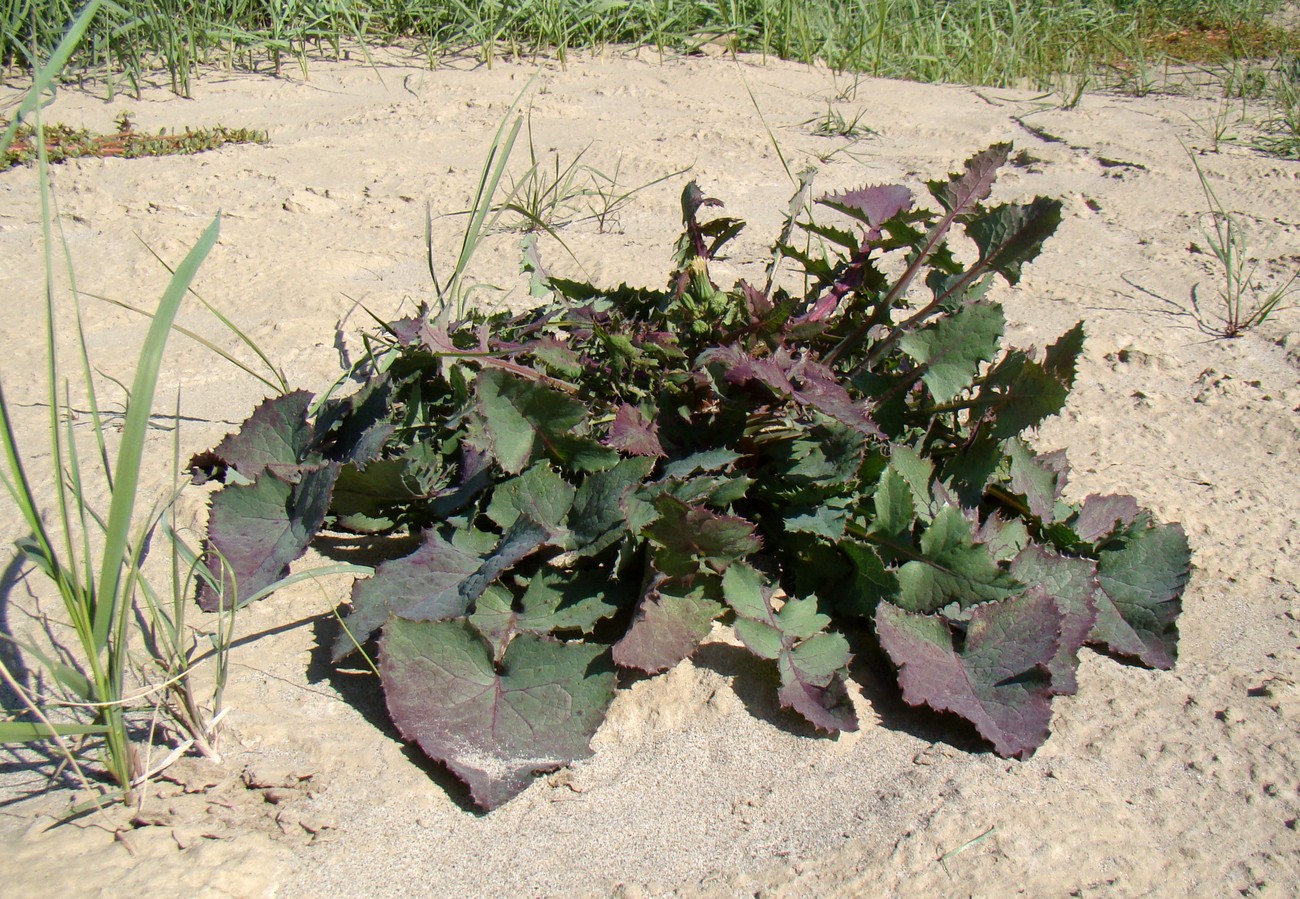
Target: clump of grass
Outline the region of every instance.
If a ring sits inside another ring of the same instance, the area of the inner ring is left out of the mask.
[[[160,4],[155,0],[117,0],[94,26],[74,61],[78,77],[95,73],[137,89],[149,69],[166,69],[174,89],[188,95],[193,72],[205,65],[278,72],[287,60],[305,70],[311,58],[344,56],[369,44],[416,41],[432,64],[448,54],[470,52],[489,66],[496,58],[548,53],[565,62],[570,49],[602,50],[612,44],[651,46],[663,51],[688,51],[721,39],[731,49],[829,65],[836,70],[907,79],[1007,86],[1027,81],[1045,91],[1066,72],[1075,80],[1100,65],[1143,73],[1167,60],[1202,62],[1249,56],[1274,56],[1296,46],[1296,36],[1267,22],[1276,0],[737,0],[723,4],[662,0],[651,3],[612,3],[607,0],[495,0],[491,3],[433,0],[378,0],[363,6],[331,0],[301,0],[292,4],[267,4],[244,0],[218,4]],[[0,12],[0,67],[28,69],[51,48],[76,5],[69,0]]]
[[[861,123],[866,110],[860,110],[851,118],[846,118],[842,112],[828,104],[826,111],[820,115],[812,117],[801,123],[811,134],[823,137],[857,139],[876,134],[875,130]]]
[[[1,630],[0,677],[7,689],[0,721],[0,743],[47,743],[75,773],[91,797],[73,812],[131,799],[136,788],[172,761],[192,749],[215,760],[214,727],[220,716],[235,609],[221,602],[218,615],[196,627],[186,613],[200,578],[220,592],[202,558],[185,543],[170,514],[179,491],[180,441],[174,429],[171,489],[142,514],[138,506],[146,481],[146,438],[155,425],[154,405],[165,346],[197,270],[218,239],[220,219],[216,217],[175,270],[151,319],[131,380],[120,417],[109,414],[101,400],[86,342],[75,273],[53,209],[48,135],[41,118],[42,99],[101,6],[93,0],[76,19],[46,65],[41,67],[0,138],[0,156],[7,153],[22,130],[31,135],[41,206],[47,424],[42,437],[20,439],[13,409],[0,382],[0,478],[28,535],[18,541],[15,565],[39,572],[60,601],[57,616],[35,609],[33,634]],[[57,347],[70,330],[79,374],[70,378]],[[212,694],[204,700],[194,677],[198,664],[213,660]],[[160,575],[146,570],[145,557],[162,542],[165,565]],[[73,409],[70,382],[78,382],[89,410]],[[368,570],[348,565],[308,572],[306,576]],[[152,756],[162,730],[167,754],[158,762]],[[59,282],[68,283],[72,309],[61,298]],[[88,427],[91,446],[77,434]],[[179,425],[179,397],[173,419]]]
[[[1201,330],[1211,336],[1231,339],[1263,324],[1280,311],[1294,307],[1293,299],[1300,294],[1300,268],[1287,278],[1268,279],[1261,270],[1262,262],[1250,254],[1248,234],[1240,216],[1225,209],[1193,154],[1192,160],[1209,208],[1202,218],[1203,234],[1209,253],[1217,264],[1219,283],[1215,298],[1208,304],[1199,296],[1199,284],[1191,288],[1192,312]]]
[[[80,158],[133,158],[196,154],[234,143],[267,143],[269,139],[265,131],[242,128],[230,128],[219,125],[210,128],[186,129],[179,134],[164,131],[154,134],[137,131],[128,114],[124,113],[116,120],[118,131],[107,135],[59,124],[44,125],[40,135],[48,161],[53,164]],[[0,170],[36,162],[38,155],[36,126],[21,123],[16,129],[12,143],[0,155]],[[0,115],[0,128],[10,123]]]
[[[1253,143],[1256,148],[1276,156],[1291,159],[1300,159],[1300,54],[1280,58],[1267,76],[1269,113],[1260,125],[1259,132]]]

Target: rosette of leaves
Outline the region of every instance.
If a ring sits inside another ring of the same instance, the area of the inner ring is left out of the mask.
[[[692,655],[717,622],[730,623],[743,646],[773,666],[780,703],[826,733],[858,728],[848,685],[855,651],[884,651],[907,702],[962,716],[1003,756],[1027,756],[1048,737],[1052,697],[1075,691],[1079,648],[1088,643],[1154,668],[1172,667],[1190,554],[1181,528],[1158,523],[1129,496],[1094,496],[1068,503],[1064,453],[1037,454],[1024,435],[1061,409],[1074,378],[1084,333],[1078,325],[1042,351],[1001,348],[1005,316],[989,290],[998,278],[1014,285],[1060,222],[1059,202],[984,203],[1011,147],[999,144],[973,156],[961,172],[930,184],[924,206],[904,185],[872,186],[811,200],[811,175],[804,176],[762,281],[722,290],[710,278],[710,264],[744,224],[702,214],[722,204],[688,185],[673,274],[664,289],[604,288],[548,276],[530,242],[524,264],[542,304],[525,314],[411,317],[374,334],[350,396],[315,401],[304,391],[268,401],[214,450],[194,459],[197,473],[228,482],[213,498],[208,543],[228,596],[251,596],[282,574],[320,530],[418,535],[418,547],[355,583],[332,655],[337,662],[375,638],[387,704],[399,730],[465,781],[478,805],[493,808],[527,787],[534,775],[586,756],[624,669],[658,674]],[[949,243],[963,234],[972,251],[957,255]]]

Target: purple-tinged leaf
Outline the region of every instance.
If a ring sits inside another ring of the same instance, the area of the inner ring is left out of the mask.
[[[1171,669],[1176,662],[1178,633],[1176,620],[1181,608],[1181,597],[1190,573],[1190,551],[1185,533],[1179,524],[1170,524],[1145,529],[1127,537],[1120,548],[1101,552],[1098,563],[1098,576],[1102,590],[1098,603],[1099,615],[1089,640],[1106,646],[1110,652],[1135,658],[1152,668]]]
[[[761,383],[778,395],[789,399],[802,406],[814,408],[835,420],[867,436],[882,436],[882,432],[871,417],[869,404],[853,399],[833,371],[805,354],[797,358],[784,346],[777,348],[772,354],[760,358],[752,355],[738,345],[732,344],[707,350],[698,358],[701,365],[717,364],[721,366],[723,381],[740,386],[753,380]]]
[[[201,581],[197,602],[206,611],[241,606],[257,593],[286,576],[290,563],[302,555],[324,521],[339,468],[337,463],[297,470],[294,484],[278,476],[269,464],[251,485],[228,485],[212,496],[206,548],[209,569],[223,586],[219,595],[206,580]]]
[[[757,526],[742,518],[720,514],[697,506],[691,506],[668,494],[661,494],[652,502],[660,517],[646,529],[647,535],[655,545],[654,556],[656,569],[669,577],[688,579],[699,573],[703,566],[721,573],[731,564],[759,550],[762,544],[755,532]]]
[[[418,314],[391,321],[383,327],[391,334],[398,344],[405,347],[415,343],[421,336],[426,324],[425,314]]]
[[[1048,669],[1059,648],[1062,617],[1052,600],[1040,592],[974,608],[963,641],[957,639],[951,624],[941,617],[915,614],[883,602],[876,611],[876,630],[880,643],[898,670],[904,700],[913,706],[927,705],[936,710],[955,713],[971,722],[998,754],[1007,757],[1027,757],[1048,738],[1051,713],[1052,679]]]
[[[654,466],[654,460],[645,457],[625,459],[609,470],[588,475],[579,488],[574,499],[568,522],[575,547],[573,554],[577,557],[597,555],[617,541],[630,526],[628,504],[631,493],[648,477]]]
[[[643,596],[631,626],[623,638],[613,647],[613,660],[622,668],[635,668],[650,674],[658,673],[674,666],[692,654],[711,630],[713,620],[722,612],[723,606],[697,589],[686,593],[678,592],[658,577]]]
[[[597,644],[561,643],[530,634],[520,634],[510,642],[499,665],[494,664],[491,648],[468,621],[409,621],[395,617],[386,627],[381,643],[380,673],[391,717],[405,739],[415,741],[428,756],[441,762],[467,784],[475,803],[486,810],[498,807],[528,787],[535,774],[554,770],[591,754],[589,742],[603,719],[616,687],[613,669],[602,659],[608,648]]]
[[[1098,617],[1098,597],[1101,589],[1096,572],[1096,563],[1088,559],[1062,557],[1039,545],[1029,545],[1012,561],[1011,574],[1029,586],[1029,592],[1039,591],[1051,598],[1062,617],[1060,646],[1049,667],[1052,677],[1052,691],[1057,695],[1071,695],[1077,692],[1078,651],[1086,641]]]
[[[852,658],[847,641],[841,634],[825,631],[831,619],[820,612],[816,598],[787,598],[778,611],[773,604],[770,592],[764,588],[761,575],[747,564],[735,564],[724,573],[722,583],[725,600],[736,614],[735,630],[742,643],[759,657],[776,661],[782,684],[777,694],[782,706],[796,711],[817,727],[830,732],[858,730],[858,721],[845,687],[848,666]]]
[[[852,656],[846,639],[838,633],[820,633],[800,642],[791,649],[782,653],[777,662],[782,684],[777,693],[782,706],[796,711],[816,727],[829,732],[857,732],[859,725],[845,683],[845,671]]]
[[[344,622],[345,630],[339,634],[332,649],[332,660],[336,663],[362,644],[389,619],[392,614],[420,605],[424,607],[427,618],[454,618],[465,614],[472,600],[460,591],[464,581],[481,567],[482,557],[454,547],[435,532],[430,531],[425,534],[423,543],[412,553],[402,558],[381,563],[372,577],[354,582],[351,597],[351,612]]]
[[[472,602],[503,573],[509,570],[517,563],[551,541],[553,535],[545,526],[522,514],[507,530],[493,552],[484,557],[479,568],[464,581],[460,588],[461,593]],[[444,617],[439,612],[436,605],[430,606],[421,602],[401,612],[405,617],[413,619],[438,618]]]
[[[312,450],[320,452],[333,461],[353,464],[360,468],[377,458],[395,427],[389,419],[392,407],[392,386],[386,375],[368,381],[352,395],[326,402],[316,417]]]
[[[979,265],[998,272],[1011,284],[1018,284],[1023,265],[1033,261],[1039,254],[1045,241],[1053,234],[1061,222],[1061,201],[1039,197],[1029,204],[1009,204],[989,210],[967,221],[966,231],[979,247],[980,256]]]
[[[818,202],[867,224],[870,230],[867,236],[868,242],[879,239],[881,226],[897,215],[910,209],[914,203],[911,190],[901,185],[876,185],[822,197]]]
[[[1128,495],[1103,495],[1093,494],[1086,497],[1076,519],[1071,526],[1079,539],[1087,543],[1095,543],[1136,521],[1142,511],[1135,498]]]
[[[248,481],[256,480],[269,466],[288,481],[305,458],[312,436],[312,428],[305,417],[313,395],[306,390],[299,390],[263,401],[237,431],[226,436],[213,450],[199,454],[191,459],[188,467],[194,471],[195,483],[201,484],[209,480],[224,480],[226,467],[232,468]]]
[[[999,143],[979,152],[966,161],[964,172],[951,174],[948,181],[935,181],[927,182],[930,192],[946,211],[954,217],[964,215],[989,196],[998,171],[1008,158],[1012,147],[1010,143]]]
[[[646,418],[640,409],[629,404],[621,404],[616,412],[606,444],[632,456],[662,457],[666,455],[658,437],[658,427],[656,423]]]
[[[1022,584],[998,566],[988,548],[973,541],[972,525],[956,506],[944,506],[920,539],[921,558],[907,562],[896,572],[900,587],[899,606],[912,612],[933,613],[954,602],[965,608],[984,602],[1006,598],[1022,590]]]

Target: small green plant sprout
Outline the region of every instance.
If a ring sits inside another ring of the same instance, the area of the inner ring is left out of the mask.
[[[1247,108],[1244,100],[1237,101],[1224,95],[1218,99],[1209,115],[1199,118],[1188,115],[1189,121],[1198,128],[1207,141],[1206,150],[1215,153],[1219,152],[1222,144],[1234,142],[1240,138],[1235,130],[1247,120]]]
[[[619,213],[643,190],[683,174],[685,170],[673,172],[631,188],[620,185],[621,155],[610,175],[582,161],[591,147],[582,148],[568,163],[562,163],[558,153],[539,155],[534,141],[530,117],[527,124],[529,165],[519,177],[513,177],[505,198],[496,206],[499,212],[513,213],[518,219],[510,226],[528,233],[545,233],[555,237],[555,231],[584,222],[594,222],[600,234],[616,226]]]
[[[1201,217],[1202,234],[1210,256],[1214,261],[1219,284],[1213,299],[1207,301],[1200,296],[1198,283],[1189,291],[1192,313],[1200,330],[1211,336],[1230,339],[1262,324],[1278,313],[1294,306],[1293,300],[1300,295],[1300,267],[1289,274],[1270,277],[1263,269],[1262,260],[1250,254],[1247,229],[1240,215],[1225,209],[1194,154],[1189,153],[1209,208]]]
[[[1006,348],[996,282],[1017,283],[1059,224],[1062,204],[1050,198],[986,205],[1010,144],[976,152],[956,174],[929,182],[921,195],[901,184],[872,185],[817,197],[805,172],[766,265],[727,289],[713,282],[711,265],[745,225],[693,181],[681,193],[682,230],[665,288],[607,287],[549,276],[531,240],[525,263],[541,305],[524,313],[443,307],[386,324],[349,374],[356,391],[315,402],[305,390],[263,401],[238,431],[192,462],[200,476],[228,482],[210,501],[211,581],[238,604],[264,592],[321,529],[398,536],[392,557],[355,583],[329,650],[336,663],[366,647],[398,731],[464,781],[478,806],[494,809],[528,787],[535,775],[583,758],[625,676],[662,673],[692,655],[720,621],[770,674],[790,726],[834,734],[859,728],[853,657],[873,657],[907,702],[964,717],[1000,756],[1027,757],[1049,737],[1053,697],[1076,692],[1079,648],[1087,644],[1155,668],[1173,667],[1190,556],[1185,535],[1122,494],[1067,499],[1065,453],[1036,451],[1027,434],[1063,407],[1083,344],[1080,324],[1042,350]],[[498,138],[485,173],[500,165]]]
[[[850,119],[828,102],[825,113],[805,120],[802,124],[811,134],[822,137],[858,139],[877,134],[874,130],[861,123],[866,110],[860,110]]]

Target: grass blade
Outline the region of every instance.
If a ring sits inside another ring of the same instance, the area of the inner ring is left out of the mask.
[[[177,268],[164,293],[145,340],[137,366],[119,449],[98,589],[99,599],[95,610],[94,635],[96,645],[101,648],[106,645],[115,604],[120,590],[136,493],[138,488],[143,449],[164,348],[178,310],[199,267],[217,241],[220,227],[219,214]]]

